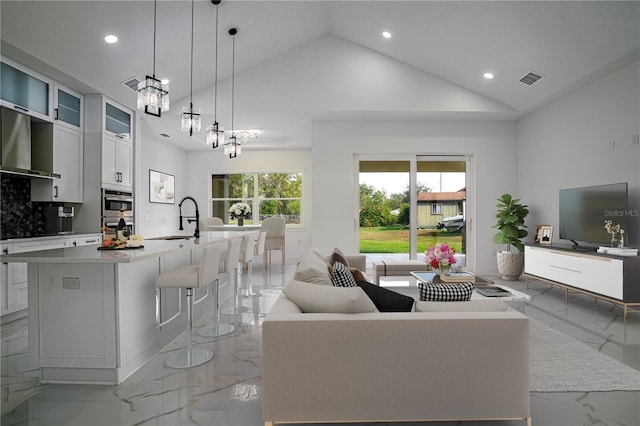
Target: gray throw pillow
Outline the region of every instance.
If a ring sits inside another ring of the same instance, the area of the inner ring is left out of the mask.
[[[350,263],[346,257],[338,248],[334,248],[334,250],[330,256],[330,262],[332,265],[336,262],[338,262],[342,263],[348,267],[350,267]]]

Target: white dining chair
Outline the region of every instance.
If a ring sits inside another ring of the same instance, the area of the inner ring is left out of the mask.
[[[279,217],[275,216],[264,219],[260,229],[266,233],[263,258],[264,266],[266,271],[267,265],[271,263],[271,251],[280,249],[282,257],[282,267],[284,272],[285,260],[285,231],[286,221],[284,217]]]

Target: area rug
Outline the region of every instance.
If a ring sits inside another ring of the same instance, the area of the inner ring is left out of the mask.
[[[539,321],[530,319],[530,392],[561,392],[636,391],[640,390],[640,372],[564,334],[545,325]]]

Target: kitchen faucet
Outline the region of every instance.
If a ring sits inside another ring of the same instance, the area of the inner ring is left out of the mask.
[[[195,207],[195,216],[184,216],[187,220],[188,223],[196,222],[194,236],[197,240],[200,234],[199,227],[199,211],[197,203],[195,199],[190,196],[185,196],[179,204],[179,214],[180,212],[179,221],[179,230],[184,230],[183,225],[183,217],[181,209],[184,201],[188,199],[194,203]]]

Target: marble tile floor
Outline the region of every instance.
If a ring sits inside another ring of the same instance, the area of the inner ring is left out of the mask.
[[[212,340],[195,336],[196,345],[213,348],[216,356],[204,365],[186,370],[175,370],[164,367],[164,359],[172,351],[184,346],[184,335],[178,338],[122,384],[117,386],[65,385],[38,385],[34,371],[21,371],[21,359],[28,350],[26,346],[26,319],[2,326],[2,425],[168,425],[255,426],[263,424],[261,416],[261,323],[285,283],[292,276],[295,265],[292,261],[283,272],[279,265],[274,265],[268,274],[257,273],[263,269],[254,266],[254,289],[260,291],[262,297],[244,300],[253,311],[231,319],[241,325],[232,336]],[[577,295],[570,295],[569,303],[565,304],[563,291],[541,282],[531,282],[527,289],[524,280],[504,282],[498,277],[490,277],[498,282],[531,295],[531,302],[516,307],[528,315],[636,369],[640,369],[640,312],[629,313],[627,325],[622,323],[622,310],[604,302],[594,303],[593,299]],[[566,392],[562,393],[531,393],[533,425],[563,426],[582,425],[640,425],[640,392]],[[496,421],[492,422],[432,422],[427,425],[521,425],[525,422]],[[393,426],[405,425],[417,426],[423,423],[392,423]],[[204,324],[208,318],[203,318],[197,325]]]

